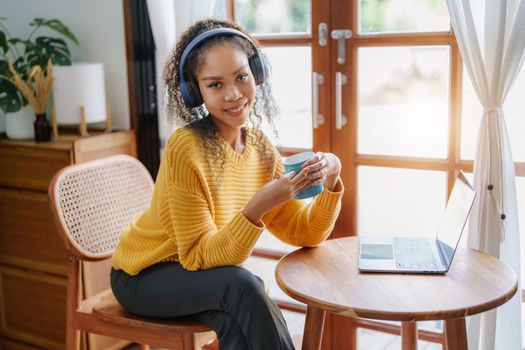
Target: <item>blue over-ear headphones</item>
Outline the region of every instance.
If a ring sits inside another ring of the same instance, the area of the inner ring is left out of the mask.
[[[213,37],[220,36],[237,36],[245,39],[253,45],[254,54],[249,57],[249,65],[255,80],[256,85],[262,84],[268,78],[268,69],[263,57],[259,53],[258,47],[255,44],[247,35],[237,30],[230,28],[215,28],[201,34],[194,38],[185,48],[181,56],[179,66],[179,83],[180,89],[184,102],[190,107],[196,107],[202,104],[203,100],[197,82],[194,77],[188,76],[185,80],[184,73],[184,67],[187,57],[193,49],[207,40]]]

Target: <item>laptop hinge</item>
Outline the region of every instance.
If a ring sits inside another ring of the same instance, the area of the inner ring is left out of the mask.
[[[441,259],[442,262],[446,270],[448,271],[451,260],[452,257],[447,254],[446,249],[447,245],[439,240],[440,239],[436,239],[436,241]]]

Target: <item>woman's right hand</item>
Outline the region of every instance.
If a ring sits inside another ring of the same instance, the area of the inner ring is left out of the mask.
[[[276,206],[283,203],[292,198],[299,192],[311,185],[312,180],[307,177],[308,174],[303,170],[298,173],[292,172],[284,174],[277,179],[272,180],[259,189],[243,209],[243,213],[252,223],[257,224],[267,212]]]

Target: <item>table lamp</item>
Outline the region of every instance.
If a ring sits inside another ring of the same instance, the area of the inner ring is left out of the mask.
[[[111,132],[111,120],[109,110],[109,104],[106,100],[104,76],[104,69],[102,63],[76,63],[70,66],[56,66],[54,69],[54,78],[53,87],[54,105],[52,111],[52,120],[53,134],[54,138],[58,138],[58,129],[57,124],[64,125],[79,125],[80,136],[88,136],[87,129],[87,124],[106,121],[106,132]]]

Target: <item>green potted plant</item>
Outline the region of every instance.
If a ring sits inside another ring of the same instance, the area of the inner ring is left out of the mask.
[[[71,55],[65,38],[78,45],[78,41],[74,34],[58,19],[50,19],[36,18],[28,24],[34,28],[25,40],[11,35],[3,23],[8,19],[0,16],[0,109],[6,113],[6,132],[9,138],[30,138],[34,137],[32,122],[35,118],[35,114],[21,92],[12,82],[14,77],[8,63],[12,61],[12,66],[22,80],[28,81],[28,74],[38,65],[42,72],[46,72],[49,59],[55,65],[71,65]],[[61,37],[36,36],[43,27],[58,33]]]

